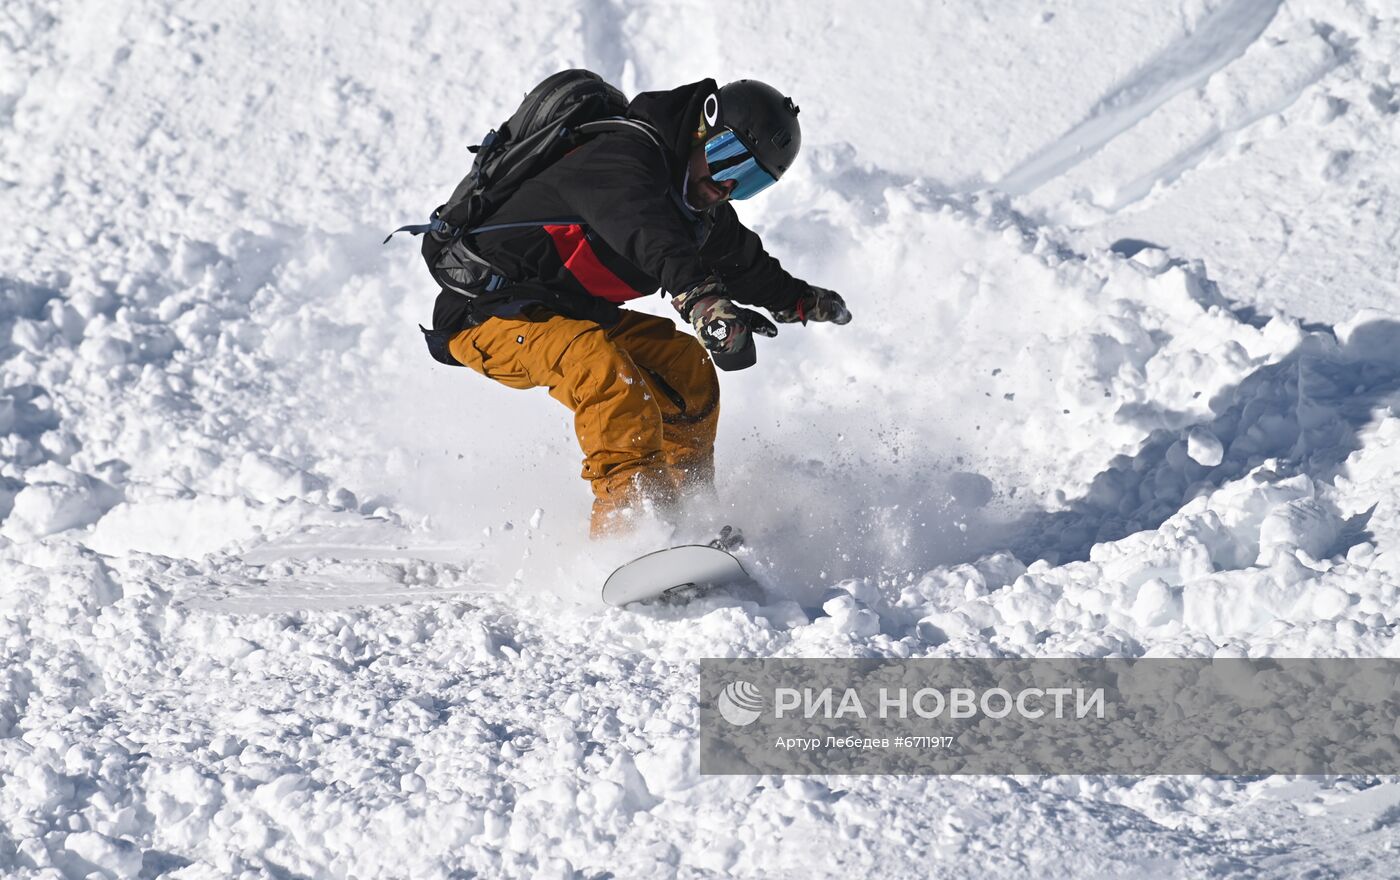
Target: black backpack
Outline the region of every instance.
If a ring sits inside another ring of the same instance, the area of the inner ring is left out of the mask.
[[[468,149],[476,155],[472,168],[445,203],[433,211],[428,224],[404,226],[397,230],[423,235],[422,254],[438,286],[475,300],[511,282],[476,252],[472,234],[502,227],[480,225],[513,194],[524,181],[536,175],[593,134],[634,128],[647,134],[661,147],[661,139],[649,125],[624,118],[628,102],[622,92],[588,69],[570,69],[551,75],[528,93],[514,115],[486,135],[481,144]],[[578,218],[542,218],[525,226],[560,222],[578,222]]]

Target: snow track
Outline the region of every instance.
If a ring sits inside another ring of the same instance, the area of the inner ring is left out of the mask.
[[[1209,130],[1183,150],[1160,165],[1117,187],[1112,200],[1104,207],[1113,212],[1117,212],[1147,197],[1155,190],[1168,186],[1197,166],[1225,139],[1268,117],[1285,111],[1294,105],[1303,94],[1335,67],[1340,60],[1334,56],[1325,54],[1316,63],[1303,69],[1298,76],[1285,83],[1277,96],[1250,108],[1221,127]]]
[[[1081,163],[1121,133],[1128,130],[1179,93],[1202,86],[1213,74],[1242,55],[1262,34],[1276,14],[1282,0],[1233,0],[1209,13],[1191,33],[1148,62],[1125,82],[1104,96],[1085,120],[1011,170],[994,185],[998,190],[1015,196],[1029,193]]]
[[[1119,239],[1155,240],[1183,258],[1204,259],[1240,300],[1263,308],[1278,303],[1296,315],[1338,321],[1381,297],[1400,268],[1388,244],[1399,234],[1393,213],[1374,207],[1365,170],[1385,161],[1397,87],[1385,57],[1398,25],[1393,15],[1313,0],[1292,0],[1288,3],[1220,4],[1142,67],[1102,93],[1084,119],[1003,173],[978,175],[957,188],[970,191],[997,179],[996,189],[1015,195],[1015,206],[1041,222],[1058,225],[1066,239],[1082,247],[1104,247]],[[1340,291],[1331,281],[1345,277],[1353,282]]]

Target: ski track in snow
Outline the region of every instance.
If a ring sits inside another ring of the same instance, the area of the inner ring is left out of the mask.
[[[1256,109],[1225,127],[1211,130],[1188,148],[1161,165],[1148,171],[1129,183],[1118,187],[1114,199],[1105,207],[1112,212],[1117,212],[1147,197],[1156,189],[1168,186],[1197,166],[1225,138],[1263,119],[1288,109],[1313,85],[1324,77],[1335,64],[1328,63],[1311,72],[1307,80],[1291,90],[1279,100]]]
[[[1011,195],[1026,195],[1087,159],[1112,139],[1132,127],[1181,92],[1202,86],[1213,74],[1243,54],[1265,30],[1277,12],[1283,0],[1233,0],[1205,16],[1196,29],[1143,66],[1130,79],[1104,97],[1085,120],[1010,171],[995,184],[996,189]]]
[[[1305,323],[1220,284],[1200,261],[1141,242],[1112,251],[1037,220],[1046,199],[1104,166],[1126,181],[1096,205],[1135,210],[1280,112],[1299,113],[1317,84],[1351,76],[1352,119],[1385,130],[1384,31],[1375,3],[1334,31],[1313,27],[1314,1],[1223,3],[1103,96],[1090,116],[1002,178],[1024,194],[960,193],[864,157],[893,147],[859,140],[850,77],[869,70],[870,46],[980,34],[990,59],[1014,36],[1048,61],[1091,62],[1055,24],[1083,11],[991,3],[951,33],[938,10],[916,8],[899,32],[866,29],[844,9],[764,2],[716,19],[712,9],[589,0],[544,12],[522,4],[393,12],[357,5],[326,13],[118,4],[99,20],[61,5],[19,3],[0,20],[0,211],[30,221],[0,243],[0,876],[73,877],[1235,876],[1394,877],[1400,781],[1387,777],[699,777],[696,763],[697,657],[1397,656],[1400,642],[1400,320],[1387,298],[1329,324]],[[742,213],[794,271],[847,292],[857,319],[846,327],[786,327],[763,347],[759,369],[725,376],[721,502],[692,511],[701,524],[738,519],[760,588],[709,595],[682,607],[601,608],[596,593],[611,566],[664,540],[659,529],[615,545],[590,545],[580,532],[587,501],[567,417],[541,396],[510,391],[428,362],[415,325],[431,307],[413,247],[379,248],[377,230],[441,196],[467,162],[461,147],[505,115],[533,75],[591,63],[630,91],[696,79],[695,60],[799,81],[811,125],[802,167]],[[1179,119],[1209,135],[1125,162],[1137,138]],[[1174,34],[1175,11],[1104,3],[1092,16]],[[1059,119],[1030,104],[1013,128],[1024,155]],[[1386,202],[1388,165],[1356,143],[1367,200]],[[1094,41],[1126,60],[1135,48],[1104,33]],[[929,113],[929,144],[955,112]],[[907,165],[940,161],[912,142]],[[465,21],[492,40],[463,45]]]
[[[1390,242],[1397,236],[1396,222],[1368,190],[1389,185],[1368,177],[1369,168],[1387,164],[1396,89],[1388,60],[1396,26],[1392,15],[1310,0],[1222,7],[1123,84],[1106,92],[1086,120],[1000,177],[997,189],[1015,195],[1017,207],[1043,223],[1056,224],[1066,238],[1082,247],[1103,247],[1119,239],[1159,242],[1180,257],[1204,259],[1240,300],[1259,306],[1278,304],[1295,315],[1338,321],[1385,296],[1397,271]],[[1187,76],[1179,80],[1166,73],[1177,63]],[[1344,291],[1331,282],[1342,277],[1352,281]]]

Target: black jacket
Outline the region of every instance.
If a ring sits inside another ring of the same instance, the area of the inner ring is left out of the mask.
[[[524,184],[483,225],[522,223],[520,227],[479,233],[474,237],[478,252],[515,284],[470,306],[478,315],[518,315],[525,306],[539,304],[554,312],[611,325],[619,317],[618,304],[663,289],[674,294],[686,290],[713,273],[720,276],[735,301],[776,310],[790,308],[806,288],[765,251],[758,236],[741,224],[732,206],[725,202],[704,213],[689,209],[682,197],[694,130],[699,124],[703,99],[718,89],[711,79],[672,90],[639,94],[628,107],[628,117],[649,123],[660,132],[667,147],[665,155],[643,132],[610,132],[594,137]],[[468,309],[466,299],[446,291],[439,298],[433,322],[438,329],[454,329]]]

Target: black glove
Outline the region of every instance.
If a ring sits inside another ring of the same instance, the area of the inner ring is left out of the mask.
[[[712,277],[684,292],[673,297],[672,303],[682,316],[691,323],[702,343],[712,354],[717,366],[725,370],[740,369],[752,365],[756,357],[753,351],[752,334],[774,337],[778,331],[775,325],[758,312],[735,305],[728,297],[722,282]]]
[[[808,321],[827,322],[842,325],[849,323],[852,316],[842,297],[832,290],[808,285],[806,291],[799,297],[791,308],[773,312],[774,319],[781,323],[791,323],[800,322],[805,325]]]

